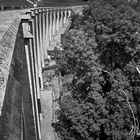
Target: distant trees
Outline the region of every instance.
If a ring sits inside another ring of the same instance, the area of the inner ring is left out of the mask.
[[[131,2],[139,3],[138,2],[138,0],[127,0],[121,1],[123,0],[116,0],[116,2],[118,1],[122,2],[121,3],[125,1],[130,3]],[[88,1],[93,2],[97,0],[82,0],[84,1]],[[113,1],[108,0],[107,0],[106,1],[107,3],[108,1],[110,2],[114,1],[115,3],[115,0],[111,0]],[[106,0],[103,0],[101,1],[105,1]]]
[[[62,140],[129,140],[136,139],[136,134],[138,131],[138,121],[140,118],[139,109],[140,111],[140,100],[139,93],[140,95],[139,81],[140,76],[137,70],[140,68],[140,15],[128,3],[110,2],[108,0],[94,1],[92,5],[83,10],[83,15],[72,15],[72,23],[69,31],[64,34],[62,40],[62,52],[56,52],[56,60],[60,70],[61,71],[65,72],[63,80],[63,93],[64,95],[60,103],[60,108],[58,118],[58,122],[54,125],[58,134]]]

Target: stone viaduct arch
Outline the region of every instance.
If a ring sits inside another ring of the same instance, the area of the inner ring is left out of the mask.
[[[42,73],[43,68],[46,66],[46,61],[49,57],[48,54],[48,50],[52,50],[56,47],[59,47],[59,45],[55,43],[55,40],[61,37],[62,32],[63,33],[70,23],[70,17],[72,10],[80,12],[83,6],[78,6],[76,7],[57,7],[39,8],[28,10],[22,11],[22,16],[16,17],[14,21],[10,24],[0,38],[0,140],[41,140],[41,133],[40,122],[42,117],[41,114],[40,93],[44,88]]]

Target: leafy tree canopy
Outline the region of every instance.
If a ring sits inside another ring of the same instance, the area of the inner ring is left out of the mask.
[[[62,140],[130,140],[134,139],[137,129],[137,121],[135,120],[140,118],[137,112],[139,109],[139,89],[138,85],[139,81],[139,75],[137,69],[139,67],[140,63],[140,17],[138,12],[131,6],[125,3],[121,3],[121,0],[116,1],[103,0],[99,1],[93,1],[93,4],[83,10],[83,15],[72,15],[72,23],[70,29],[63,35],[62,42],[62,51],[60,52],[56,50],[56,60],[60,70],[65,72],[63,80],[63,87],[65,92],[60,103],[60,108],[58,117],[58,121],[55,125],[56,130]],[[135,118],[136,114],[138,117]]]

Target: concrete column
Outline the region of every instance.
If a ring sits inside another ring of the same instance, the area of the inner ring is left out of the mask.
[[[60,17],[60,13],[61,12],[57,11],[57,20],[56,27],[57,33],[59,31],[59,27]]]
[[[24,47],[23,64],[23,70],[22,74],[23,78],[22,77],[23,84],[22,82],[23,102],[23,111],[24,125],[25,123],[24,127],[26,139],[35,140],[39,139],[38,138],[38,134],[36,120],[35,108],[34,99],[34,88],[32,72],[33,72],[31,59],[32,59],[30,50],[31,44],[30,42],[32,38],[32,36],[29,31],[29,25],[27,20],[25,23],[22,23],[23,32],[25,48]],[[29,123],[30,125],[30,126],[28,125]]]
[[[71,10],[68,10],[68,18],[70,18],[71,14]]]
[[[41,99],[37,97],[40,97],[40,93],[39,80],[39,74],[38,70],[37,55],[36,49],[37,45],[36,42],[36,38],[35,23],[36,25],[35,15],[33,11],[32,10],[31,18],[32,16],[31,25],[31,33],[33,34],[33,38],[32,42],[30,40],[30,47],[31,46],[30,49],[31,54],[32,66],[33,71],[34,83],[34,93],[35,91],[34,96],[35,107],[36,117],[37,127],[39,139],[41,139],[41,135],[40,124],[39,116],[38,105],[37,100],[39,100]],[[33,44],[32,46],[31,44]]]
[[[52,41],[52,22],[53,24],[52,19],[52,11],[48,12],[50,13],[49,16],[49,37],[50,39],[48,40]]]
[[[43,53],[44,57],[43,57],[45,61],[46,55],[47,57],[46,46],[46,11],[44,9],[42,15],[43,13],[43,18],[42,16],[43,20]],[[45,63],[43,63],[43,68],[45,65]],[[44,62],[44,61],[43,60],[43,62]]]
[[[64,18],[63,23],[65,24],[67,20],[67,10],[65,10],[64,13]]]
[[[33,50],[34,54],[34,58],[35,60],[34,61],[35,65],[35,69],[36,77],[35,75],[36,79],[36,84],[37,94],[37,98],[40,99],[40,92],[39,77],[40,76],[39,69],[39,60],[37,59],[41,58],[39,56],[38,48],[37,48],[39,44],[38,41],[39,43],[38,38],[38,33],[37,24],[38,26],[37,19],[37,15],[35,15],[34,19],[33,17],[32,26],[32,30],[34,45]]]
[[[40,42],[40,47],[41,61],[41,66],[44,67],[44,57],[43,53],[44,55],[43,50],[43,16],[42,12],[43,14],[42,10],[39,10],[39,36],[40,40],[39,38]],[[43,86],[41,82],[41,89],[43,89]]]
[[[53,11],[53,33],[51,34],[55,35],[56,31],[56,11]]]
[[[60,23],[60,27],[63,27],[63,11],[61,11]]]
[[[33,90],[33,97],[34,105],[35,111],[34,109],[35,113],[35,116],[37,124],[36,123],[36,128],[37,130],[36,131],[38,132],[38,136],[40,140],[41,140],[41,132],[40,121],[39,116],[41,116],[41,109],[39,113],[39,109],[38,111],[39,107],[38,100],[39,100],[41,99],[37,99],[36,92],[36,83],[35,79],[36,81],[35,76],[36,76],[35,73],[34,64],[34,60],[33,56],[34,58],[33,53],[33,43],[31,42],[33,42],[30,38],[30,46],[29,51],[30,55],[31,71],[32,80]]]
[[[37,47],[36,45],[37,58],[38,68],[37,67],[39,76],[39,81],[40,89],[42,89],[43,85],[42,87],[43,81],[42,73],[41,58],[40,48],[39,39],[39,17],[37,9],[35,12],[36,14],[35,18],[35,22],[36,36],[36,43]],[[38,98],[40,99],[40,94],[38,94]]]
[[[48,56],[47,51],[49,47],[49,14],[47,9],[46,14],[46,36],[45,49],[44,51],[46,51],[47,56],[45,57],[47,60]]]
[[[36,21],[36,17],[33,11],[32,12],[32,28],[33,40],[34,48],[33,46],[34,57],[35,71],[36,84],[37,98],[40,98],[40,94],[39,79],[39,73],[38,66],[39,68],[38,61],[38,54],[37,49],[38,51],[37,46],[37,37],[38,39],[37,35],[38,36],[36,32],[37,30],[36,29],[37,25]]]
[[[27,43],[25,46],[25,50],[27,65],[29,83],[29,87],[28,89],[26,84],[24,84],[24,85],[26,89],[26,95],[27,93],[26,98],[24,94],[23,97],[24,95],[23,99],[24,97],[23,101],[24,103],[23,102],[24,106],[24,112],[25,122],[26,138],[28,139],[35,140],[33,139],[37,140],[37,137],[36,130],[33,130],[36,128],[35,123],[35,114],[34,106],[33,95],[32,86],[31,75],[30,66],[29,49],[28,51],[29,47]],[[31,97],[31,107],[29,107],[29,104],[30,100],[27,101],[26,99],[28,96],[29,100]],[[30,135],[32,131],[32,133],[34,134]],[[29,115],[29,114],[30,111],[30,114],[33,114],[31,115]],[[31,122],[33,122],[34,122],[32,125]],[[30,126],[27,125],[30,123]],[[33,121],[32,121],[32,117],[33,117]],[[26,77],[27,79],[27,74]],[[25,77],[25,74],[24,75]],[[35,136],[32,136],[33,135]]]

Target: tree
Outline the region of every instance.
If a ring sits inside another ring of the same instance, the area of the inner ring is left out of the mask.
[[[107,1],[95,1],[92,6],[84,9],[82,16],[78,15],[72,17],[72,24],[69,31],[65,33],[62,39],[62,50],[60,54],[56,53],[56,60],[60,70],[65,72],[63,86],[66,89],[63,97],[60,103],[60,107],[58,121],[55,126],[55,128],[62,140],[110,140],[130,140],[134,139],[137,127],[135,115],[136,117],[137,112],[134,100],[138,108],[138,94],[134,88],[137,88],[136,81],[138,79],[134,70],[139,64],[139,52],[140,32],[139,28],[140,20],[139,14],[130,6],[123,3],[111,3]],[[71,80],[68,79],[69,75]]]

